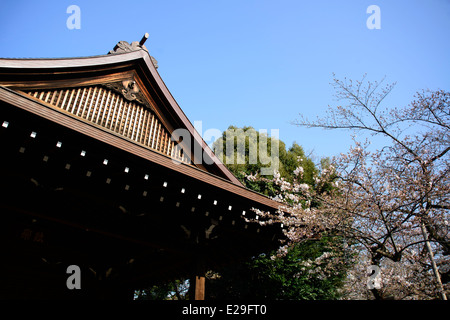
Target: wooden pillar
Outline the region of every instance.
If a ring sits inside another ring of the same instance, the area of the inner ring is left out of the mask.
[[[202,227],[200,227],[202,223],[197,215],[192,215],[192,226],[191,233],[192,239],[197,239],[193,246],[192,267],[190,283],[191,284],[190,293],[190,300],[205,300],[205,275],[206,271],[205,264],[205,256],[203,244],[204,238],[204,231]]]
[[[195,276],[195,300],[204,300],[205,298],[205,277],[203,276]]]
[[[196,275],[191,277],[190,280],[189,296],[189,300],[205,300],[205,278],[204,273],[200,273],[203,275]]]

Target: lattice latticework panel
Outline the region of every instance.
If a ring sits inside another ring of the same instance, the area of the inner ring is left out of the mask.
[[[181,148],[175,148],[175,142],[171,141],[171,135],[151,110],[144,106],[133,101],[128,101],[121,95],[109,89],[99,86],[91,86],[89,87],[52,90],[39,90],[27,91],[28,94],[53,106],[66,111],[76,116],[101,126],[119,134],[147,147],[186,163],[190,163],[189,159],[182,153]]]

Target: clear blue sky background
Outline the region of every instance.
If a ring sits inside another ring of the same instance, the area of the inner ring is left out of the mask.
[[[331,156],[347,150],[351,143],[350,132],[299,128],[289,124],[301,113],[309,117],[322,116],[328,105],[335,105],[331,83],[333,71],[338,78],[360,79],[365,72],[370,80],[379,80],[386,75],[386,82],[397,82],[397,86],[385,102],[385,106],[404,106],[411,101],[415,92],[422,89],[450,89],[450,0],[411,1],[381,0],[327,1],[199,0],[179,1],[90,1],[27,1],[2,1],[0,9],[0,57],[33,58],[88,56],[106,54],[120,40],[139,41],[145,32],[151,34],[146,46],[159,63],[159,72],[172,94],[191,121],[203,120],[203,130],[214,128],[224,131],[229,125],[252,126],[256,129],[279,129],[281,139],[289,146],[296,140],[307,152],[314,151],[316,157]],[[70,30],[66,27],[67,7],[73,3],[81,8],[81,30]],[[381,30],[370,30],[366,27],[367,7],[374,4],[381,8]]]

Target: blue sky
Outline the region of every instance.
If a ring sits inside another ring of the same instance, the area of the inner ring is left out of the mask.
[[[289,146],[296,140],[308,152],[313,151],[316,157],[331,156],[347,151],[351,143],[350,132],[300,128],[289,124],[301,113],[311,118],[323,115],[328,105],[336,106],[331,84],[333,71],[338,78],[361,79],[365,72],[369,80],[379,80],[386,75],[386,82],[397,82],[395,89],[385,101],[386,107],[407,105],[412,99],[415,92],[424,89],[450,89],[450,0],[410,1],[355,0],[351,1],[256,1],[251,0],[203,1],[80,1],[27,1],[2,1],[0,12],[0,57],[27,58],[74,57],[106,54],[120,40],[139,41],[145,32],[151,34],[146,46],[159,63],[159,72],[171,92],[192,123],[201,119],[203,131],[214,128],[224,131],[229,125],[252,126],[256,129],[279,129],[280,138]],[[381,13],[381,29],[370,30],[366,27],[367,7],[373,4],[379,6]],[[66,28],[67,7],[73,4],[78,5],[81,11],[81,30]]]

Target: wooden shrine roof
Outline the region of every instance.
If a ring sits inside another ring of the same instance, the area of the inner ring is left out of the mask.
[[[146,157],[151,160],[181,173],[194,177],[274,208],[278,208],[279,204],[262,195],[245,188],[239,181],[214,154],[206,143],[196,131],[165,85],[146,50],[138,50],[129,52],[81,58],[37,59],[0,59],[0,97],[30,111],[49,117],[78,131],[82,130],[86,134],[107,140],[115,146]],[[150,148],[142,148],[142,144],[136,142],[131,139],[118,139],[117,134],[99,125],[75,120],[72,114],[68,114],[65,109],[52,108],[49,103],[36,97],[33,93],[47,93],[60,89],[75,89],[108,84],[119,84],[125,81],[135,81],[143,97],[152,107],[156,117],[167,130],[167,136],[177,128],[184,128],[191,134],[192,142],[190,160],[195,160],[194,149],[199,146],[203,151],[203,157],[210,157],[207,162],[203,161],[196,165],[197,161],[193,165],[175,164],[172,159],[158,152],[148,152]],[[29,104],[30,100],[38,104]]]

